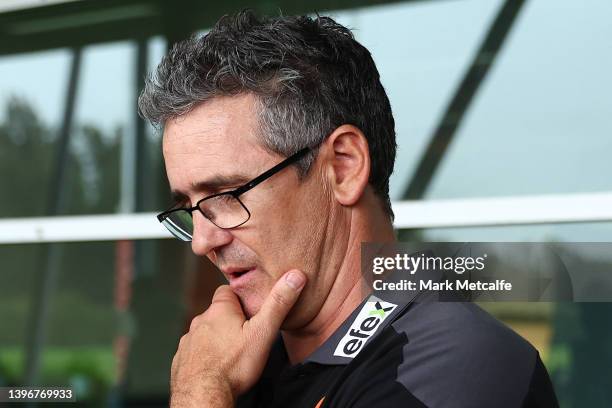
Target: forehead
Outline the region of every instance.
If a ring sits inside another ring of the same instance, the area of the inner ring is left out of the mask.
[[[163,142],[163,151],[167,174],[172,189],[188,193],[192,185],[217,176],[229,176],[239,173],[250,173],[255,172],[267,163],[272,156],[261,145],[257,136],[258,129],[254,97],[249,94],[229,97],[218,97],[201,104],[188,113],[167,122],[164,129]]]
[[[230,97],[217,97],[198,105],[188,113],[167,121],[164,128],[163,143],[164,154],[169,153],[181,153],[187,150],[196,150],[204,154],[215,154],[216,150],[227,146],[227,150],[232,150],[226,145],[236,143],[252,145],[259,145],[256,138],[257,126],[254,97],[250,95],[241,95]],[[187,149],[184,145],[191,145]]]

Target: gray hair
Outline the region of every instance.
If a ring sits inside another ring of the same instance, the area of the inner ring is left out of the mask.
[[[142,116],[157,126],[163,126],[167,120],[183,115],[200,103],[216,97],[252,93],[257,97],[257,114],[263,147],[287,157],[307,146],[317,146],[341,124],[353,124],[363,132],[368,142],[372,164],[369,182],[380,199],[386,212],[393,218],[388,191],[396,153],[394,122],[389,101],[379,78],[379,74],[368,50],[355,40],[350,30],[328,17],[285,16],[259,19],[252,11],[246,10],[231,16],[223,16],[205,36],[194,36],[174,45],[168,55],[163,58],[154,75],[148,77],[143,91],[139,98],[139,109]],[[296,164],[300,178],[306,175],[316,155],[316,149]]]

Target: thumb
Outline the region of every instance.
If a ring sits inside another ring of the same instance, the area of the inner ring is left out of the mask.
[[[296,269],[287,272],[278,280],[264,301],[259,311],[249,321],[249,325],[252,330],[258,331],[260,336],[262,335],[272,344],[281,326],[287,315],[297,300],[306,282],[306,277],[304,273]]]

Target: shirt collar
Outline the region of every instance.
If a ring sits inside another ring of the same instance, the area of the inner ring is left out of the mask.
[[[367,296],[351,314],[331,336],[304,361],[304,363],[315,363],[329,365],[345,365],[349,363],[377,336],[407,308],[413,299],[402,299],[401,303],[382,294],[378,293]]]
[[[417,289],[410,291],[376,291],[365,298],[333,334],[303,362],[310,362],[331,365],[344,365],[349,363],[376,337],[399,316],[403,314],[407,309],[423,291]],[[424,272],[420,270],[408,276],[404,273],[393,273],[384,280],[388,282],[398,282],[409,279],[415,282],[426,277],[437,280],[442,279],[442,273],[438,270]]]
[[[318,348],[305,359],[303,364],[314,363],[329,365],[345,365],[349,363],[375,338],[398,317],[404,313],[422,291],[418,290],[411,291],[376,291],[365,298],[331,336]],[[387,282],[400,282],[407,274],[394,273],[383,280]],[[423,277],[423,271],[418,270],[415,274],[409,275],[408,279],[416,282]],[[443,276],[440,271],[432,271],[428,277],[438,280]],[[283,349],[282,339],[280,342]]]

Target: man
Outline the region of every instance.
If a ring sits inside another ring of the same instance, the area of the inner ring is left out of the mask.
[[[171,407],[397,407],[476,407],[537,405],[554,406],[556,402],[545,370],[534,348],[472,304],[411,301],[402,306],[369,296],[360,268],[361,242],[394,242],[388,186],[396,151],[394,123],[390,105],[369,52],[355,40],[349,30],[329,18],[287,17],[259,19],[250,11],[221,19],[206,36],[179,42],[161,62],[154,77],[149,79],[138,103],[143,116],[163,128],[163,151],[168,178],[177,205],[157,217],[178,238],[190,242],[194,253],[214,261],[230,283],[217,289],[209,309],[193,320],[189,332],[182,337],[171,368]]]

